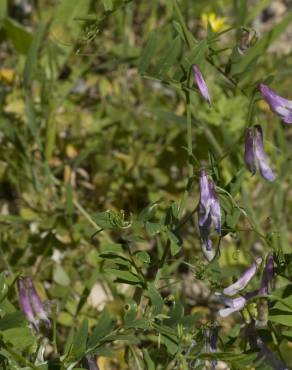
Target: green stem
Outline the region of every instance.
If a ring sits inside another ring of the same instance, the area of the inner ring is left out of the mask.
[[[53,346],[54,352],[57,356],[58,353],[57,342],[57,329],[56,320],[56,316],[54,313],[53,322]]]
[[[268,325],[269,329],[270,327],[272,337],[275,345],[276,347],[277,353],[278,351],[279,356],[284,363],[284,359],[280,349],[280,345],[279,340],[280,342],[280,337],[272,323],[269,320]]]
[[[73,203],[75,206],[80,212],[89,222],[99,233],[101,230],[91,217],[87,212],[80,204],[75,198],[73,201]]]

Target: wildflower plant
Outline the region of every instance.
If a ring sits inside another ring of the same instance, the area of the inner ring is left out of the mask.
[[[248,1],[220,2],[174,0],[146,2],[127,0],[63,0],[59,2],[5,2],[0,7],[1,59],[4,65],[0,69],[1,104],[0,137],[2,150],[0,154],[0,246],[1,260],[0,289],[0,367],[4,369],[112,370],[213,369],[291,369],[292,311],[291,288],[292,259],[291,248],[291,152],[290,143],[291,103],[289,58],[273,54],[270,47],[278,45],[292,21],[291,11],[259,33],[255,30],[270,2],[261,1],[251,9]]]

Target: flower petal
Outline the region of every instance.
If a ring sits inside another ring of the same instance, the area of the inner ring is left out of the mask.
[[[281,118],[284,122],[289,124],[292,123],[292,101],[282,97],[277,94],[271,89],[267,86],[261,83],[258,87],[263,97],[267,102],[272,110],[281,117]]]
[[[212,247],[212,242],[209,238],[211,228],[212,218],[211,220],[211,215],[209,214],[206,221],[205,221],[204,225],[200,226],[199,225],[200,234],[202,241],[202,251],[204,255],[209,262],[212,261],[215,256],[215,252]]]
[[[209,186],[209,192],[212,200],[211,203],[211,207],[210,212],[212,221],[218,234],[220,235],[221,233],[221,214],[220,205],[213,181],[209,180],[208,184]]]
[[[254,139],[253,130],[252,128],[248,128],[247,131],[245,143],[245,150],[244,157],[245,163],[249,171],[254,175],[256,172],[256,162],[254,150]]]
[[[202,226],[206,221],[209,215],[212,199],[210,194],[209,183],[207,175],[205,171],[206,170],[201,170],[200,173],[199,177],[200,189],[200,194],[199,215],[199,225]]]
[[[259,256],[252,264],[241,276],[237,281],[228,287],[223,290],[223,293],[229,296],[235,295],[236,294],[240,291],[244,289],[256,273],[258,265],[261,263],[262,260]]]
[[[200,70],[197,65],[193,64],[192,67],[194,78],[196,82],[198,88],[203,98],[211,105],[211,100],[209,94],[208,88],[206,83]]]
[[[263,142],[263,134],[262,129],[260,125],[256,125],[255,127],[254,125],[255,131],[255,154],[256,158],[261,174],[265,179],[269,181],[273,181],[275,180],[275,176],[270,167],[265,153],[264,151]]]
[[[28,288],[28,292],[31,303],[34,311],[37,317],[45,323],[48,328],[52,327],[51,326],[51,323],[44,308],[44,306],[40,299],[39,295],[36,291],[32,281],[31,278],[26,278],[26,280]]]
[[[238,297],[240,298],[236,298],[229,301],[228,308],[220,309],[219,311],[219,315],[223,318],[224,318],[235,312],[239,311],[243,309],[247,301],[245,298],[246,297]]]
[[[26,318],[33,326],[38,331],[38,327],[37,320],[34,314],[29,297],[27,290],[26,291],[25,281],[22,277],[17,280],[18,291],[19,295],[19,301],[21,309]]]

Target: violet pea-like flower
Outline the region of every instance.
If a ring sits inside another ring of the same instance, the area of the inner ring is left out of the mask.
[[[255,125],[255,126],[247,129],[246,139],[245,144],[245,151],[244,158],[246,165],[250,172],[254,175],[259,168],[261,174],[266,180],[271,181],[275,181],[275,176],[272,171],[268,163],[267,157],[264,150],[263,141],[263,134],[262,129],[260,125]]]
[[[21,278],[20,277],[17,281],[18,293],[19,297],[19,301],[21,309],[24,315],[30,324],[37,330],[38,330],[38,323],[34,313],[30,299],[28,292],[26,288],[25,279]]]
[[[43,304],[37,292],[36,291],[31,278],[19,278],[17,282],[19,295],[20,307],[28,321],[34,328],[37,332],[39,329],[39,322],[44,322],[47,328],[51,328],[51,323],[48,317]]]
[[[226,307],[219,310],[219,314],[223,319],[231,314],[242,310],[245,306],[248,301],[253,298],[258,294],[258,291],[254,291],[247,293],[244,295],[236,298],[232,298],[226,297],[223,295],[219,293],[216,294],[225,305]]]
[[[275,112],[281,119],[284,123],[291,124],[292,122],[292,101],[282,97],[277,94],[271,89],[267,86],[263,84],[259,84],[258,88],[262,96],[268,104],[273,112]]]
[[[199,68],[196,64],[193,64],[192,67],[193,74],[195,81],[200,93],[205,100],[211,105],[211,99],[209,94],[208,87]]]
[[[200,191],[200,200],[198,208],[198,220],[200,233],[202,241],[202,250],[206,258],[210,261],[214,258],[215,253],[212,247],[212,243],[209,237],[211,231],[212,223],[219,235],[221,232],[221,217],[220,206],[213,181],[208,178],[205,170],[201,170],[199,175]]]
[[[232,296],[236,294],[245,288],[256,273],[257,269],[257,268],[262,261],[262,257],[257,257],[250,267],[243,273],[237,281],[228,287],[223,290],[224,295]]]
[[[51,327],[51,323],[48,317],[43,304],[41,301],[39,296],[36,291],[31,278],[26,278],[27,285],[28,289],[28,293],[32,304],[33,309],[36,315],[39,320],[44,322],[48,329]]]

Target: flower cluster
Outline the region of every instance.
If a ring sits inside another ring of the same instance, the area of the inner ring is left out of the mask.
[[[220,206],[213,181],[208,179],[204,169],[200,173],[200,201],[198,209],[199,225],[200,233],[202,241],[202,249],[206,258],[210,261],[214,258],[215,253],[212,247],[212,243],[209,237],[212,224],[213,223],[218,234],[221,235],[220,214]],[[255,125],[252,127],[247,128],[245,143],[244,161],[249,171],[254,175],[258,169],[262,177],[268,181],[275,181],[275,176],[270,166],[264,149],[263,138],[263,131],[260,125]],[[266,85],[260,84],[258,88],[263,97],[267,102],[273,111],[280,116],[285,123],[292,123],[292,101],[283,98],[278,95]],[[211,100],[208,87],[198,66],[193,63],[192,68],[195,82],[202,97],[211,105]]]
[[[274,267],[273,256],[271,255],[267,257],[264,270],[262,276],[261,284],[259,289],[246,293],[239,297],[233,298],[229,298],[229,296],[233,296],[237,294],[247,286],[256,273],[258,267],[262,261],[261,257],[256,258],[252,265],[247,269],[237,281],[223,290],[224,294],[218,293],[216,294],[220,299],[227,307],[219,310],[219,315],[224,318],[235,312],[242,310],[248,301],[253,298],[259,295],[262,296],[266,296],[269,290],[269,286],[273,278],[274,274]]]

